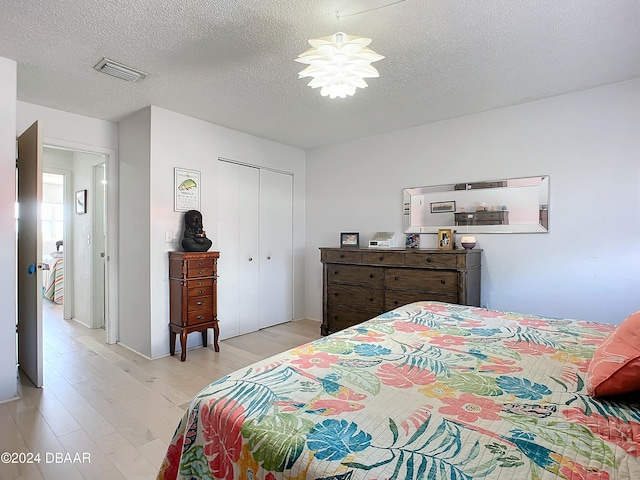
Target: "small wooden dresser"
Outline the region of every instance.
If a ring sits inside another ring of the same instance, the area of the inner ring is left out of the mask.
[[[320,248],[323,267],[323,322],[320,330],[323,336],[346,328],[408,303],[425,300],[440,301],[465,305],[480,306],[480,292],[481,250],[378,249],[364,248]]]
[[[194,332],[202,332],[203,346],[207,346],[208,329],[212,328],[214,332],[214,344],[215,352],[219,351],[218,339],[219,331],[217,316],[217,261],[220,252],[169,252],[170,308],[170,355],[175,355],[175,346],[176,334],[180,334],[181,354],[181,361],[185,361],[186,355],[187,334]]]

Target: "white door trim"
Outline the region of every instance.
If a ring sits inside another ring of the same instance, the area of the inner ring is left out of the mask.
[[[44,166],[44,155],[43,157],[43,173],[51,173],[63,176],[63,200],[65,207],[64,213],[63,250],[64,265],[67,272],[73,271],[73,245],[72,222],[73,208],[74,200],[72,188],[72,171],[68,169]],[[73,293],[72,282],[68,282],[65,277],[65,285],[63,309],[63,318],[66,320],[73,318]],[[43,145],[43,150],[48,147]]]
[[[108,148],[83,144],[49,137],[43,137],[43,146],[50,148],[56,148],[86,153],[103,155],[105,159],[107,180],[107,216],[106,261],[107,265],[106,272],[105,327],[107,344],[115,344],[118,340],[118,229],[118,184],[119,166],[116,150]]]

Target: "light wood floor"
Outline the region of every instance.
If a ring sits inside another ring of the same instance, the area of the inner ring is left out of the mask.
[[[44,388],[36,389],[26,380],[21,380],[20,399],[0,405],[0,452],[31,452],[40,455],[40,464],[0,464],[0,479],[66,479],[116,480],[121,479],[154,479],[162,461],[166,447],[188,402],[202,388],[223,375],[259,360],[320,337],[320,323],[309,320],[292,322],[220,342],[221,351],[217,354],[210,348],[188,350],[186,363],[179,362],[179,355],[150,361],[119,345],[105,345],[103,330],[91,330],[75,322],[62,320],[62,307],[44,300]],[[55,460],[73,459],[77,453],[81,459],[86,452],[90,455],[90,463],[60,464]]]

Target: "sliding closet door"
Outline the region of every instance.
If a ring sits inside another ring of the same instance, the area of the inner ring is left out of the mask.
[[[260,318],[259,309],[259,261],[258,238],[259,180],[260,170],[258,169],[219,160],[219,180],[218,243],[220,254],[218,265],[218,314],[221,338],[226,338],[258,330]]]
[[[292,243],[293,227],[292,197],[293,191],[293,176],[262,169],[260,173],[260,198],[259,221],[260,245],[260,329],[293,320],[293,247]]]

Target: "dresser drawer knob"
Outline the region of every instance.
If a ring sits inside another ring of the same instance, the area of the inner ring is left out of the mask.
[[[396,306],[399,305],[399,301],[397,300],[395,300],[394,303]]]
[[[375,277],[373,276],[375,275],[371,274],[368,276],[372,279]]]
[[[400,279],[398,278],[400,277],[396,276],[395,275],[394,280],[398,281]]]
[[[200,306],[204,304],[204,301],[201,301],[197,302],[197,305]]]
[[[198,264],[199,266],[203,266],[204,264],[204,262],[200,261]]]
[[[338,275],[339,273],[338,269],[337,271],[336,269],[334,272],[334,275]]]
[[[380,261],[383,261],[384,260],[384,256],[381,255],[379,258]]]
[[[203,285],[203,281],[199,281],[198,284],[199,285]]]
[[[199,275],[202,275],[204,272],[205,271],[199,271]]]
[[[426,261],[427,263],[431,263],[432,261],[433,260],[429,257],[427,257]]]
[[[370,297],[370,302],[373,302],[374,300],[374,298],[372,297]]]
[[[346,255],[342,254],[341,253],[340,258],[345,258],[345,256]]]
[[[197,318],[198,320],[202,320],[204,319],[204,315],[199,315]]]
[[[447,282],[443,279],[440,280],[441,284],[443,284],[443,285]]]
[[[335,298],[336,297],[339,295],[336,291],[334,294]]]
[[[199,290],[198,292],[199,294],[203,294],[203,290]]]

